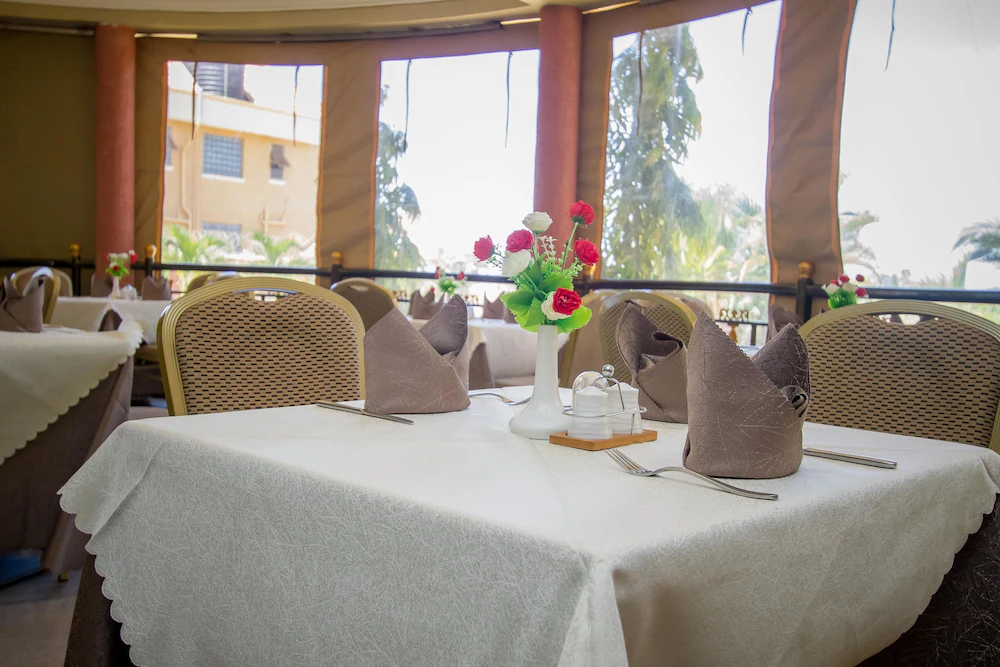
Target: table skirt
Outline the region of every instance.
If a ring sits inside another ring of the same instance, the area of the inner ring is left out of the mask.
[[[865,667],[936,665],[991,666],[1000,664],[1000,646],[996,641],[996,629],[1000,624],[1000,569],[996,566],[1000,557],[1000,525],[995,506],[993,512],[985,517],[981,529],[970,537],[926,609],[913,626],[891,645],[861,664]],[[77,599],[64,667],[135,667],[129,658],[128,648],[120,638],[121,625],[110,616],[111,602],[102,593],[103,578],[94,570],[95,556],[88,555]]]
[[[63,572],[83,567],[86,555],[84,546],[90,537],[76,530],[73,517],[64,513],[60,507],[57,492],[118,426],[127,419],[132,383],[133,360],[131,356],[105,379],[85,397],[24,447],[18,450],[0,467],[0,551],[43,549],[42,567],[53,572]]]

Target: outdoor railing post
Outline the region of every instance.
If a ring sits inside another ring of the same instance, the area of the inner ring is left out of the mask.
[[[144,266],[143,270],[146,277],[153,277],[153,264],[155,260],[157,250],[156,246],[152,244],[147,244],[144,249]]]
[[[807,321],[810,318],[812,310],[812,297],[809,291],[809,287],[813,285],[814,265],[811,261],[803,261],[798,265],[799,275],[796,287],[796,303],[795,307],[796,313],[803,322]]]
[[[586,296],[590,290],[589,283],[594,279],[595,267],[596,266],[591,265],[587,266],[584,266],[580,274],[578,274],[574,287],[581,297]]]
[[[73,285],[73,296],[81,296],[82,292],[82,276],[80,264],[80,258],[81,248],[79,244],[73,243],[70,246],[70,264],[71,262],[70,272]]]
[[[331,286],[340,281],[343,269],[343,257],[342,253],[338,251],[334,251],[331,256],[332,262],[330,272]]]

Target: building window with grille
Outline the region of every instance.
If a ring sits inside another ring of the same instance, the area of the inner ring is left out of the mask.
[[[284,183],[284,169],[290,165],[285,155],[285,146],[281,144],[272,144],[270,152],[270,181]]]
[[[203,146],[203,174],[206,175],[239,178],[243,178],[243,140],[240,138],[209,134],[205,134]]]

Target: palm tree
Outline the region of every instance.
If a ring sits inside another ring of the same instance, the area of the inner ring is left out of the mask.
[[[1000,264],[1000,218],[994,218],[984,222],[980,222],[964,228],[954,246],[955,250],[963,247],[968,250],[968,261],[982,261],[995,264]]]
[[[878,277],[879,273],[875,264],[876,259],[873,251],[861,241],[860,236],[863,229],[870,225],[879,221],[879,217],[866,210],[862,212],[841,212],[840,217],[841,243],[842,264],[860,266],[868,270],[870,278]]]
[[[264,257],[264,261],[260,265],[271,266],[291,265],[303,262],[301,259],[290,259],[285,256],[292,249],[300,250],[301,248],[294,239],[276,239],[261,231],[253,231],[249,235],[254,252]]]
[[[188,231],[180,226],[172,225],[167,228],[170,235],[164,239],[163,259],[167,262],[171,262],[191,264],[204,264],[209,263],[218,258],[222,248],[226,245],[224,241],[209,234],[200,235]]]

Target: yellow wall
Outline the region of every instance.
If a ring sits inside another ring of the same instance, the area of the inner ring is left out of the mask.
[[[266,212],[268,234],[280,237],[293,235],[307,240],[316,236],[319,163],[319,146],[300,143],[293,147],[291,142],[264,136],[199,126],[192,141],[190,123],[170,121],[171,136],[178,149],[172,152],[172,166],[164,169],[164,225],[187,224],[193,230],[200,230],[202,223],[241,224],[243,233],[266,230],[263,221]],[[202,175],[203,134],[207,133],[243,138],[243,180],[238,180]],[[284,144],[286,158],[291,165],[284,170],[284,183],[270,182],[270,153],[272,144]],[[182,177],[185,185],[182,205]]]
[[[0,256],[59,258],[68,258],[70,242],[81,243],[83,258],[93,259],[95,241],[95,71],[93,38],[34,34],[0,31],[0,150]]]

